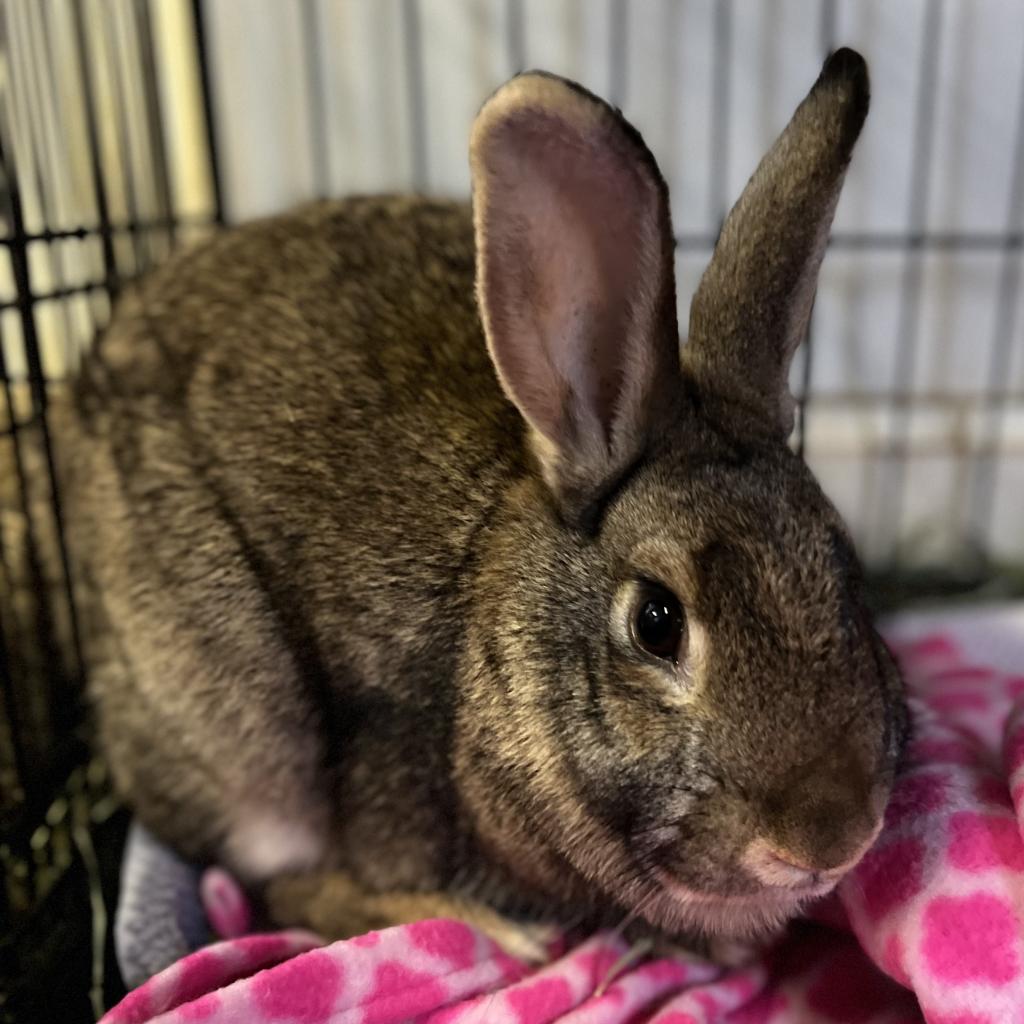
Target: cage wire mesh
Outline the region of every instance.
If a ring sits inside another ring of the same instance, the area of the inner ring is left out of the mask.
[[[4,875],[0,945],[6,984],[0,984],[0,1019],[27,1019],[26,1001],[50,990],[48,1010],[63,1019],[88,1019],[100,1005],[106,980],[103,882],[117,856],[103,846],[116,806],[107,794],[102,764],[90,758],[82,695],[85,670],[82,635],[65,548],[49,408],[85,349],[105,324],[121,284],[163,259],[173,246],[200,233],[219,216],[206,131],[190,136],[196,124],[205,125],[201,27],[191,6],[136,2],[11,0],[0,5],[0,575],[0,860]],[[169,144],[183,149],[180,158],[168,157]]]
[[[99,762],[90,758],[82,692],[90,626],[69,573],[48,408],[110,313],[121,285],[218,224],[276,210],[310,196],[402,189],[463,195],[468,185],[464,142],[480,99],[514,71],[538,65],[574,77],[621,106],[650,142],[673,189],[681,317],[731,201],[813,77],[824,54],[840,43],[859,46],[871,62],[877,102],[840,208],[805,347],[793,370],[801,412],[795,439],[850,522],[883,593],[994,586],[1024,560],[1024,363],[1020,301],[1024,201],[1024,7],[1012,1],[775,0],[757,5],[719,0],[255,0],[0,0],[0,807],[3,933],[0,1019],[11,1019],[43,990],[64,1000],[60,1019],[87,1019],[115,989],[104,919],[116,873],[118,816]]]

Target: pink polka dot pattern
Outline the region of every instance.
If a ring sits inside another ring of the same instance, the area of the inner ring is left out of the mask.
[[[548,977],[512,991],[507,996],[506,1003],[515,1015],[519,1024],[534,1024],[538,1022],[558,1020],[573,1004],[573,992],[566,980],[554,977]]]
[[[1024,848],[1015,819],[1004,815],[975,813],[966,811],[955,814],[950,820],[949,860],[953,866],[967,872],[978,873],[994,867],[1003,866],[1015,872],[1024,871]]]
[[[951,685],[958,685],[982,683],[989,683],[995,678],[996,674],[991,668],[979,666],[961,666],[931,673],[929,678],[931,690]]]
[[[908,837],[881,846],[869,852],[857,867],[856,872],[860,883],[864,909],[875,922],[879,921],[887,915],[916,896],[923,886],[922,872],[925,846],[919,839]]]
[[[920,850],[921,876],[904,899],[893,902],[884,915],[878,915],[877,892],[871,885],[872,862],[863,863],[839,889],[854,931],[866,952],[891,976],[914,990],[928,1010],[928,1022],[1015,1021],[1024,1002],[1024,853],[1020,823],[1024,805],[1024,712],[1021,708],[1023,676],[960,660],[951,638],[932,644],[917,643],[897,651],[907,672],[909,687],[923,697],[910,758],[915,766],[896,787],[883,833],[871,856],[897,866],[905,849]],[[920,782],[938,771],[943,786]]]
[[[224,973],[224,962],[218,954],[212,951],[199,951],[182,962],[178,978],[176,998],[182,1002],[186,1002],[206,993],[222,981]]]
[[[446,960],[456,967],[463,968],[470,966],[474,960],[476,940],[474,932],[467,926],[458,922],[442,920],[429,920],[410,924],[407,928],[407,934],[414,945],[433,955]]]
[[[945,805],[948,777],[945,773],[928,771],[910,774],[899,781],[894,789],[886,813],[886,825],[892,828],[908,817],[918,818],[942,809]]]
[[[602,932],[573,947],[553,949],[551,962],[537,969],[512,959],[476,930],[456,921],[423,921],[324,946],[315,936],[299,932],[241,937],[249,910],[244,892],[216,868],[203,878],[203,897],[216,932],[230,939],[193,954],[157,975],[108,1013],[102,1024],[400,1024],[711,1024],[1021,1024],[1024,1019],[1024,655],[1012,673],[963,656],[952,633],[918,633],[892,646],[906,673],[916,726],[906,768],[894,787],[879,840],[830,899],[808,909],[808,919],[793,926],[789,935],[743,969],[724,969],[693,956],[632,960],[622,938]]]
[[[992,775],[986,775],[979,779],[975,787],[975,794],[979,803],[988,806],[1001,807],[1009,809],[1013,806],[1010,792],[1006,780]]]
[[[955,984],[977,981],[994,985],[1004,985],[1019,975],[1020,963],[1015,941],[1019,935],[1020,929],[1012,909],[1004,902],[984,892],[963,898],[941,897],[933,899],[926,908],[923,921],[924,934],[923,947],[924,957],[932,973],[940,980]]]
[[[208,1021],[217,1014],[221,1007],[221,996],[215,991],[206,994],[179,1007],[178,1014],[180,1020],[190,1022]]]
[[[211,999],[197,1009],[192,1008],[195,1002],[202,1002],[205,993],[231,985],[281,961],[310,950],[318,941],[307,933],[295,930],[269,935],[254,935],[224,942],[194,953],[151,979],[130,994],[103,1018],[111,1024],[141,1024],[164,1017],[173,1011],[185,1015],[181,1020],[206,1019],[201,1016],[189,1018],[188,1013],[205,1013],[212,1020],[219,1011]]]
[[[905,967],[905,952],[903,938],[897,933],[893,933],[885,944],[885,949],[881,965],[889,976],[907,988],[911,988],[911,982]]]
[[[944,1014],[940,1010],[927,1013],[928,1024],[996,1024],[993,1018],[972,1012],[958,1013],[951,1015]]]
[[[979,762],[978,751],[963,738],[951,739],[934,739],[918,738],[911,743],[908,752],[912,762],[922,764],[973,766]]]
[[[729,1024],[780,1024],[787,1019],[787,1014],[789,1007],[789,1002],[785,995],[778,992],[766,992],[728,1016]]]
[[[807,992],[806,999],[808,1007],[828,1020],[853,1024],[869,1021],[886,1009],[890,1001],[892,984],[867,958],[861,950],[851,947],[840,951],[827,960]]]
[[[107,1014],[102,1019],[110,1024],[139,1024],[153,1020],[155,1016],[163,1007],[154,1006],[150,996],[153,986],[154,978],[143,985],[131,992]]]
[[[934,710],[954,712],[961,710],[978,710],[983,711],[988,708],[989,702],[986,694],[975,692],[952,692],[936,694],[927,701]]]
[[[433,1009],[445,1001],[446,990],[442,982],[431,973],[413,969],[399,961],[389,960],[378,965],[374,974],[374,986],[365,1007],[362,1024],[386,1024],[391,1021],[411,1019]]]
[[[943,633],[935,633],[898,645],[891,645],[902,664],[905,671],[915,668],[920,670],[930,665],[934,667],[931,675],[941,675],[951,663],[955,663],[959,658],[959,649],[955,639]]]
[[[324,950],[316,950],[290,960],[252,978],[252,993],[254,1008],[267,1019],[295,1024],[327,1024],[343,986],[343,968],[341,963]]]

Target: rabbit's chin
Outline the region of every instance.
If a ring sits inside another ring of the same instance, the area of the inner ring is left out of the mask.
[[[753,893],[727,895],[702,892],[686,885],[664,871],[658,877],[662,897],[651,904],[652,917],[662,918],[656,923],[663,927],[696,928],[708,935],[742,939],[753,939],[776,932],[791,919],[798,916],[809,903],[825,896],[835,888],[836,881],[829,881],[799,889],[768,887]]]

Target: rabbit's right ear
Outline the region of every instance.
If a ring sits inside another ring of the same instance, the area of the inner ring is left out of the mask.
[[[477,256],[477,293],[487,343],[503,387],[529,424],[544,475],[566,520],[583,523],[620,477],[640,458],[681,387],[673,266],[674,245],[666,186],[643,140],[618,112],[577,85],[543,72],[520,75],[493,94],[474,123],[470,149]]]

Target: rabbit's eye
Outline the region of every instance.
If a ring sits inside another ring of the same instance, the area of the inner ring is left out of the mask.
[[[663,587],[650,584],[643,586],[633,615],[632,630],[635,643],[645,652],[658,658],[673,661],[678,659],[685,622],[682,607],[676,597]]]

